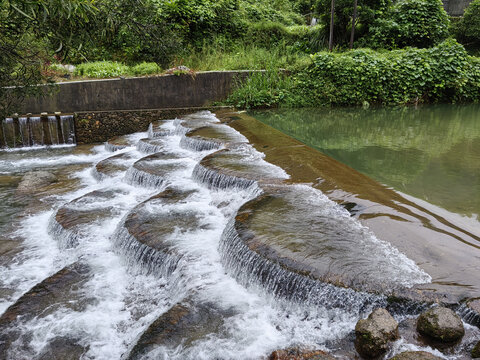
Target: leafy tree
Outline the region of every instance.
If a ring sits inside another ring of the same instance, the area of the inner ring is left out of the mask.
[[[456,37],[461,42],[466,46],[473,47],[480,47],[480,0],[473,0],[465,10],[464,15],[457,23],[453,26]]]
[[[390,0],[358,0],[356,28],[356,37],[361,37],[366,34],[376,18],[381,17],[387,10],[390,5]],[[354,0],[335,0],[334,28],[334,44],[346,45],[350,39],[353,12],[354,12]],[[318,0],[316,5],[315,10],[319,17],[321,22],[325,28],[329,28],[330,22],[330,18],[331,0]]]
[[[47,41],[57,41],[59,45],[68,44],[75,36],[70,30],[82,19],[86,19],[87,15],[95,11],[93,4],[90,0],[74,0],[70,1],[56,0],[1,0],[0,5],[0,119],[14,111],[25,97],[40,92],[39,88],[34,85],[45,79],[45,74],[41,72],[43,64],[47,61],[50,54],[44,50],[43,38]]]
[[[429,47],[439,43],[448,37],[449,20],[448,16],[443,7],[441,0],[401,0],[395,3],[391,9],[384,17],[377,19],[370,29],[369,37],[365,44],[375,48],[382,47],[392,48],[409,46],[422,47]]]

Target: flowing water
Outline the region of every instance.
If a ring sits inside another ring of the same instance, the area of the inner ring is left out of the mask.
[[[254,148],[247,138],[207,111],[178,119],[153,123],[148,132],[132,134],[101,145],[41,149],[37,151],[5,151],[0,154],[1,237],[0,243],[0,355],[2,359],[43,359],[55,358],[91,359],[263,359],[276,349],[295,347],[329,350],[339,358],[351,358],[354,351],[351,339],[356,321],[377,306],[388,306],[386,293],[430,282],[430,275],[392,245],[377,237],[342,207],[308,184],[292,184],[291,174],[276,165],[267,163],[263,154]],[[424,349],[446,358],[457,358],[478,334],[476,329],[467,325],[467,339],[451,354],[445,354],[405,337],[395,343],[387,357],[407,349]],[[22,193],[17,188],[25,173],[46,170],[55,175],[57,180]],[[404,307],[394,312],[399,320],[409,319],[415,313]],[[382,284],[382,292],[373,291],[364,283]]]

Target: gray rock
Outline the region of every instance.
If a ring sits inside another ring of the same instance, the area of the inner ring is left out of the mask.
[[[474,358],[480,358],[480,340],[473,349],[471,353],[473,359]]]
[[[388,343],[398,338],[398,323],[390,314],[387,310],[380,308],[375,310],[369,315],[367,319],[363,319],[358,321],[355,328],[355,346],[359,354],[366,358],[375,358],[386,352],[388,347]]]
[[[336,358],[323,351],[319,350],[306,350],[298,348],[289,348],[287,349],[274,351],[268,358],[268,360],[334,360]]]
[[[24,194],[30,194],[35,192],[42,188],[47,186],[57,181],[57,177],[53,174],[49,172],[45,171],[32,171],[25,174],[22,179],[17,188],[17,193]]]
[[[417,320],[417,331],[421,334],[433,340],[445,343],[451,343],[459,340],[465,335],[465,330],[462,322],[459,316],[453,311],[447,308],[438,306],[430,309],[421,314]]]
[[[430,353],[422,351],[406,351],[408,352],[403,352],[390,359],[391,360],[441,360],[442,358],[437,357]]]

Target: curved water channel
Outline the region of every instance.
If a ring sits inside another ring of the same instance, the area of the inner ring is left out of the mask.
[[[387,307],[402,324],[401,339],[394,343],[386,358],[405,350],[422,349],[445,358],[460,359],[480,334],[477,328],[466,324],[467,336],[452,350],[442,353],[413,338],[409,321],[434,298],[458,307],[460,299],[478,297],[478,283],[466,287],[455,281],[450,287],[438,280],[457,258],[438,258],[442,241],[454,238],[461,244],[479,244],[477,236],[351,169],[249,117],[231,113],[215,114],[205,111],[177,119],[154,122],[147,132],[116,138],[103,145],[1,152],[0,159],[1,217],[0,262],[0,359],[264,359],[274,350],[292,347],[326,350],[342,360],[356,357],[352,339],[355,322],[378,306]],[[29,189],[17,187],[25,173],[45,169],[56,176],[55,181]],[[439,242],[423,257],[416,240],[429,241],[437,233]],[[417,236],[407,243],[399,234]]]

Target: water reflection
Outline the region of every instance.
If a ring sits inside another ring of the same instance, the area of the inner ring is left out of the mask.
[[[268,124],[391,187],[456,213],[477,217],[480,213],[480,105],[453,106],[448,104],[416,108],[342,109],[283,109],[253,112],[256,118]]]

